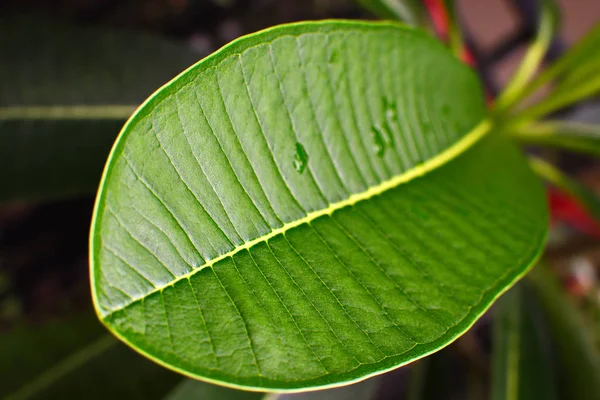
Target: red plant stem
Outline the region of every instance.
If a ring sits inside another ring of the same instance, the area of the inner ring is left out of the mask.
[[[444,40],[448,40],[448,25],[449,17],[445,6],[442,0],[423,0],[424,5],[427,9],[435,29],[438,36]]]

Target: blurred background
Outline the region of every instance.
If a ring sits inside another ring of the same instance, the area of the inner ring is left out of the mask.
[[[372,19],[377,18],[354,0],[0,0],[0,398],[86,398],[161,399],[181,392],[181,377],[153,364],[114,340],[97,321],[91,305],[88,280],[87,241],[95,191],[109,150],[126,118],[151,93],[186,68],[241,35],[284,22],[329,18]],[[411,398],[486,399],[490,380],[491,334],[490,317],[484,317],[474,328],[454,344],[426,360],[370,380],[351,389],[341,389],[336,398],[406,399]],[[545,258],[578,308],[586,315],[586,322],[600,348],[600,224],[566,194],[549,187],[553,218],[550,244]],[[459,0],[456,7],[476,66],[492,96],[497,93],[515,69],[535,31],[538,18],[536,0]],[[547,56],[549,61],[556,57],[600,21],[600,0],[560,0],[562,27]],[[553,150],[531,149],[557,165],[600,195],[600,167],[594,159]],[[559,113],[561,119],[600,123],[600,102],[590,101]],[[223,393],[205,387],[200,398],[225,398]],[[423,389],[424,373],[435,377],[437,384]],[[334,398],[330,391],[309,398]]]

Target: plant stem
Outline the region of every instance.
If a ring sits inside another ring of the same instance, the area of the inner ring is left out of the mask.
[[[460,27],[457,14],[455,0],[444,0],[443,4],[444,3],[448,17],[448,38],[450,47],[457,58],[461,59],[465,48],[463,36]]]
[[[523,110],[510,119],[510,126],[522,126],[529,122],[540,118],[553,112],[589,97],[600,91],[600,76],[596,76],[590,81],[585,82],[581,85],[577,85],[564,90],[561,90],[552,94],[541,101]]]
[[[80,367],[91,359],[95,358],[116,344],[117,340],[112,335],[104,335],[84,348],[69,356],[28,383],[15,392],[7,396],[5,400],[20,400],[33,398],[37,398],[41,393],[55,382]]]
[[[506,133],[521,143],[555,147],[567,150],[580,152],[596,156],[600,156],[600,125],[585,123],[562,121],[543,121],[539,122],[533,122],[523,126],[514,128]]]
[[[521,96],[524,98],[529,96],[546,83],[562,75],[569,70],[587,64],[589,54],[597,50],[600,45],[600,24],[597,24],[588,34],[575,45],[563,56],[545,70],[523,90]]]
[[[496,103],[495,108],[498,113],[504,113],[521,100],[523,99],[526,92],[527,83],[531,80],[541,63],[551,42],[554,32],[556,24],[556,18],[553,11],[547,1],[543,1],[540,24],[535,40],[530,46],[521,64],[505,89],[498,98]]]

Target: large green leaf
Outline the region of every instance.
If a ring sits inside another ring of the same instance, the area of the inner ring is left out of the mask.
[[[122,124],[133,111],[150,93],[197,59],[195,55],[184,47],[155,37],[112,29],[84,28],[46,19],[28,16],[3,15],[0,19],[0,122],[0,201],[19,199],[34,199],[94,192],[98,185],[105,160]]]
[[[109,159],[98,196],[91,237],[91,274],[94,299],[100,318],[118,337],[155,361],[193,377],[223,384],[265,390],[290,390],[347,383],[392,369],[438,350],[466,331],[502,292],[523,274],[537,256],[545,238],[547,213],[541,184],[513,145],[497,133],[482,137],[489,129],[481,87],[474,73],[426,33],[389,23],[327,21],[280,26],[239,40],[192,67],[152,96],[127,123]]]

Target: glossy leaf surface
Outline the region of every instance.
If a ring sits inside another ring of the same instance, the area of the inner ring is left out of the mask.
[[[394,368],[440,349],[468,329],[494,299],[524,273],[540,251],[546,233],[546,212],[543,188],[520,153],[499,134],[484,135],[489,129],[481,88],[474,73],[427,34],[391,23],[325,22],[284,25],[240,39],[187,71],[151,97],[126,125],[109,160],[97,202],[91,237],[92,287],[98,315],[115,334],[142,353],[171,368],[200,379],[258,390],[295,390],[348,383]]]

